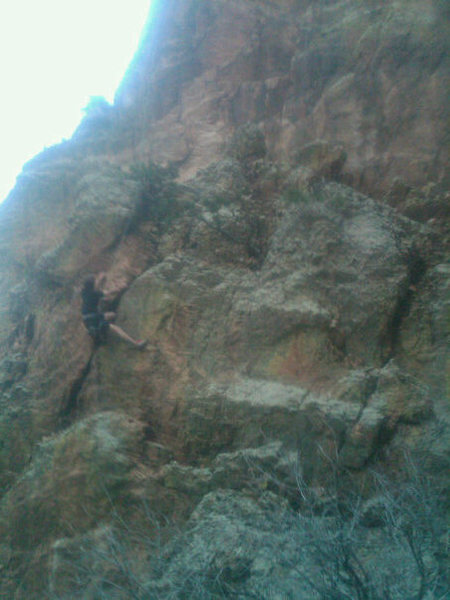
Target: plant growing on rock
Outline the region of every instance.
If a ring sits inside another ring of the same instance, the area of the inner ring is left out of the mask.
[[[445,507],[442,502],[444,490],[435,477],[425,473],[411,456],[406,454],[401,477],[388,475],[379,471],[372,472],[372,496],[368,498],[367,481],[341,468],[337,457],[329,460],[329,486],[326,490],[306,481],[297,469],[297,507],[292,509],[282,496],[286,491],[285,482],[279,480],[280,472],[267,472],[267,465],[248,462],[246,471],[249,481],[245,492],[222,488],[205,495],[183,529],[157,518],[147,509],[147,528],[130,526],[117,515],[114,525],[66,542],[67,546],[58,547],[54,563],[54,590],[66,590],[50,597],[59,600],[78,598],[123,598],[167,600],[239,598],[243,600],[271,600],[276,597],[302,600],[444,600],[449,590]],[[261,488],[261,474],[267,487]]]
[[[447,521],[445,512],[445,484],[435,476],[428,475],[410,453],[404,453],[402,474],[389,475],[374,469],[371,474],[372,497],[366,498],[367,493],[354,475],[341,468],[337,459],[330,459],[330,466],[332,485],[326,496],[298,476],[298,485],[302,506],[298,519],[298,526],[307,536],[302,552],[303,560],[296,567],[297,572],[306,580],[314,598],[372,600],[401,600],[408,598],[419,600],[429,598],[444,600],[450,590],[448,568],[445,559],[448,549]]]
[[[129,228],[130,231],[140,222],[149,220],[153,222],[159,233],[162,233],[173,221],[178,215],[180,208],[177,198],[178,186],[175,180],[177,175],[177,169],[172,165],[165,167],[150,161],[147,163],[138,163],[131,166],[129,176],[133,179],[138,182],[140,202]]]
[[[254,124],[247,124],[237,130],[228,145],[226,152],[229,156],[242,163],[246,164],[250,164],[259,159],[263,159],[266,154],[266,148],[264,135],[258,126]]]
[[[107,150],[113,133],[115,123],[114,108],[101,96],[91,96],[89,102],[83,110],[85,115],[74,135],[74,142],[83,146],[88,146],[89,150],[94,153],[100,153]]]

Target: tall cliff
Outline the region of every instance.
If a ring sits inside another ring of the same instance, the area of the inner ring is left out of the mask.
[[[14,190],[0,208],[0,565],[2,598],[192,598],[324,598],[331,588],[343,598],[444,598],[446,583],[442,521],[437,534],[399,535],[412,510],[418,527],[424,506],[437,511],[423,521],[436,524],[445,498],[448,463],[448,341],[449,337],[448,170],[449,9],[446,1],[157,0],[141,44],[112,105],[94,101],[72,139],[41,153],[25,166]],[[103,271],[116,323],[133,336],[149,339],[147,348],[138,351],[110,334],[104,344],[93,343],[80,318],[80,290],[86,275]],[[443,484],[439,493],[428,494],[418,463]]]

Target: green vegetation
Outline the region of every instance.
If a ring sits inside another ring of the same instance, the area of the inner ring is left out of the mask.
[[[177,175],[177,169],[172,165],[165,167],[150,161],[147,163],[139,163],[132,165],[129,176],[139,183],[139,192],[140,202],[133,221],[130,225],[130,230],[134,228],[141,220],[149,220],[153,221],[159,232],[164,231],[174,220],[179,215],[180,207],[177,197],[178,193],[178,186],[175,180]]]
[[[232,158],[243,163],[247,163],[266,157],[266,148],[264,134],[256,124],[248,124],[237,130],[237,131],[231,140],[226,151],[227,154]]]
[[[309,202],[311,199],[311,195],[305,187],[301,189],[294,185],[288,185],[283,194],[283,200],[288,204],[296,205],[300,205]]]
[[[26,356],[20,352],[16,352],[5,355],[0,362],[0,391],[4,392],[12,386],[21,380],[26,372],[28,365]]]

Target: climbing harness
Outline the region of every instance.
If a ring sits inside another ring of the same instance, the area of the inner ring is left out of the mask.
[[[82,316],[84,324],[89,334],[94,340],[98,344],[106,342],[106,334],[108,330],[109,324],[104,317],[103,313],[89,313]]]

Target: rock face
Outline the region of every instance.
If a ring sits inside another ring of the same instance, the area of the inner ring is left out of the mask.
[[[298,510],[312,497],[314,520],[331,506],[340,511],[335,480],[358,482],[364,504],[379,490],[368,475],[376,466],[402,471],[403,453],[419,453],[428,469],[442,478],[448,463],[448,239],[445,168],[448,68],[448,10],[445,2],[286,2],[172,0],[156,4],[153,19],[112,107],[101,104],[82,122],[73,139],[46,151],[27,164],[13,191],[0,209],[0,478],[0,565],[4,598],[221,598],[232,592],[240,597],[313,599],[327,594],[316,561],[299,549],[310,540],[306,521],[299,522]],[[105,271],[111,308],[117,312],[117,324],[132,335],[150,340],[142,352],[109,335],[105,344],[93,345],[80,317],[80,288],[87,273]],[[392,584],[392,598],[412,597],[423,578],[404,546],[392,547],[392,565],[406,564],[408,588]],[[360,530],[355,539],[373,549],[361,568],[376,572],[373,561],[387,541],[383,533]],[[385,496],[360,515],[377,523],[393,512]],[[438,562],[426,576],[442,594],[445,568]],[[311,565],[314,585],[295,569],[298,561]]]
[[[344,176],[348,182],[373,193],[388,192],[396,178],[408,185],[419,186],[445,177],[448,154],[447,142],[449,69],[448,46],[448,7],[440,0],[385,2],[314,2],[306,0],[287,2],[260,1],[242,2],[238,0],[210,2],[170,0],[155,7],[158,33],[148,36],[129,71],[118,96],[119,107],[139,112],[140,118],[134,133],[139,150],[161,160],[176,160],[183,163],[183,172],[192,174],[219,155],[231,128],[250,122],[260,123],[265,134],[270,158],[296,160],[302,155],[304,146],[319,140],[342,145],[347,155]]]

